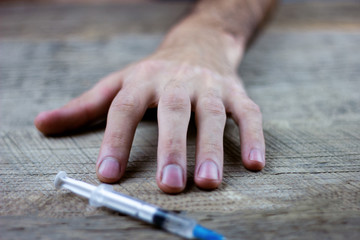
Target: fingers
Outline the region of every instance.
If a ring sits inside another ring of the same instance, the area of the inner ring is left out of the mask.
[[[261,170],[265,165],[265,143],[263,134],[262,123],[262,116],[259,107],[250,99],[243,93],[239,92],[230,96],[229,106],[229,110],[233,118],[238,125],[239,126],[241,143],[241,150],[242,160],[245,167],[250,170],[257,171]]]
[[[158,124],[159,128],[158,151],[157,183],[161,190],[167,193],[176,193],[180,192],[185,188],[186,182],[186,142],[187,130],[190,118],[191,106],[189,95],[186,91],[180,88],[174,88],[163,93],[159,100],[158,111]]]
[[[223,168],[223,136],[226,118],[225,108],[221,99],[221,98],[212,95],[200,97],[197,101],[195,110],[196,118],[196,123],[198,131],[197,137],[196,156],[195,178],[195,182],[198,187],[206,189],[214,189],[221,183]]]
[[[106,115],[108,107],[110,106],[112,100],[121,87],[122,73],[120,72],[116,72],[103,79],[90,90],[83,94],[79,97],[71,101],[66,105],[58,109],[53,110],[40,113],[35,119],[34,123],[39,130],[45,134],[55,134],[73,130],[96,120]]]
[[[138,124],[145,112],[151,100],[151,91],[145,87],[139,89],[132,87],[127,87],[120,91],[113,101],[110,107],[107,120],[107,124],[97,163],[96,168],[98,177],[102,182],[112,183],[118,181],[122,176],[124,174],[132,143],[135,131]]]

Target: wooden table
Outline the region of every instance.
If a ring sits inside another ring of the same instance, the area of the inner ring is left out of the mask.
[[[229,239],[360,239],[360,233],[360,32],[360,4],[359,0],[345,1],[294,1],[283,2],[272,21],[249,49],[238,71],[245,81],[249,95],[262,107],[266,145],[267,165],[263,171],[255,173],[245,170],[241,163],[237,128],[230,119],[227,124],[224,138],[225,152],[224,181],[216,191],[203,191],[194,186],[193,179],[195,131],[194,124],[190,124],[188,140],[188,185],[184,193],[177,195],[166,195],[159,190],[155,181],[157,126],[153,111],[149,112],[137,130],[127,171],[120,183],[114,185],[115,189],[168,209],[187,214],[206,226],[222,233]],[[102,208],[94,210],[85,200],[66,191],[55,191],[52,182],[57,172],[64,169],[71,177],[95,184],[99,183],[95,173],[95,163],[104,130],[103,124],[69,135],[54,137],[44,137],[33,127],[33,120],[38,112],[60,106],[92,86],[101,77],[149,54],[156,48],[168,28],[185,13],[192,3],[170,2],[123,4],[108,3],[104,4],[53,4],[1,3],[0,9],[0,239],[180,239],[172,235],[141,222]]]

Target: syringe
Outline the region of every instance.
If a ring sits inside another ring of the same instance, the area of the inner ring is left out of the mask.
[[[100,184],[98,187],[90,184],[67,177],[67,175],[63,170],[57,174],[54,183],[56,189],[63,188],[67,189],[77,194],[89,199],[90,205],[98,207],[104,206],[130,216],[134,217],[162,228],[170,232],[189,239],[220,240],[226,239],[223,236],[200,225],[194,220],[167,211],[138,199],[114,191],[112,186],[107,184]]]

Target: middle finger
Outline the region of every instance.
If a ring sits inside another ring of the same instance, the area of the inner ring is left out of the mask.
[[[179,87],[174,87],[173,89],[169,89],[160,96],[158,107],[158,123],[159,129],[158,154],[157,183],[161,190],[170,193],[176,193],[180,192],[185,188],[186,180],[186,142],[187,130],[191,113],[191,104],[189,95],[186,90]]]

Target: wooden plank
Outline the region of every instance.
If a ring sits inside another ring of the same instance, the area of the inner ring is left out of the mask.
[[[188,136],[188,185],[185,192],[175,196],[163,194],[157,187],[155,180],[157,130],[155,112],[151,110],[137,130],[126,175],[115,187],[115,189],[168,209],[186,213],[208,227],[223,233],[230,239],[303,239],[357,239],[360,234],[360,130],[360,96],[358,92],[360,85],[360,58],[355,52],[360,41],[358,1],[287,1],[279,10],[273,21],[247,53],[239,71],[251,96],[263,109],[268,166],[261,172],[253,173],[244,169],[240,160],[238,128],[229,120],[226,127],[224,139],[225,154],[224,181],[220,188],[211,192],[199,190],[192,183],[196,135],[193,121]],[[151,53],[159,43],[167,28],[188,9],[189,3],[161,3],[121,5],[42,4],[38,5],[18,4],[0,5],[0,145],[0,239],[99,239],[178,239],[151,226],[107,210],[90,208],[85,200],[65,191],[56,192],[51,182],[58,171],[65,170],[70,176],[94,184],[100,183],[95,175],[95,162],[104,130],[103,125],[80,131],[68,136],[44,137],[33,128],[32,120],[39,111],[59,106],[89,88],[103,76]]]
[[[322,129],[317,130],[304,128],[290,129],[273,128],[266,129],[267,151],[268,166],[260,173],[249,172],[242,167],[240,161],[239,141],[235,127],[229,121],[224,139],[225,147],[224,182],[220,188],[211,192],[209,200],[209,192],[196,189],[192,181],[194,162],[194,148],[195,136],[189,137],[188,141],[189,157],[189,185],[185,193],[175,196],[166,195],[158,190],[155,181],[156,163],[156,144],[157,140],[155,123],[140,126],[137,132],[128,166],[128,170],[121,182],[115,185],[115,189],[172,210],[196,212],[202,211],[219,212],[231,212],[235,210],[260,209],[272,210],[277,208],[288,207],[294,200],[309,201],[317,194],[316,202],[321,197],[341,202],[347,198],[346,206],[351,209],[359,209],[360,193],[355,191],[359,186],[359,178],[360,164],[358,160],[360,147],[358,126],[349,126],[345,128],[328,130],[325,134]],[[85,202],[69,194],[65,195],[55,191],[52,181],[58,171],[65,170],[69,175],[93,184],[100,184],[95,175],[95,160],[103,131],[56,138],[45,138],[33,130],[24,130],[2,133],[1,138],[2,151],[1,158],[2,167],[0,171],[2,178],[3,203],[1,212],[10,215],[32,214],[34,210],[32,206],[43,215],[51,215],[54,209],[69,209],[65,212],[60,210],[59,217],[73,212],[93,215],[93,211],[87,212]],[[57,201],[54,197],[66,198]],[[18,208],[19,200],[23,208]],[[42,209],[45,200],[47,207]],[[334,191],[338,194],[332,198]],[[237,200],[242,201],[241,206]]]
[[[268,166],[262,172],[254,173],[245,170],[240,163],[239,141],[233,124],[229,122],[224,140],[225,152],[224,181],[220,188],[212,192],[202,191],[196,188],[192,182],[194,158],[194,137],[189,137],[189,183],[186,191],[182,194],[174,196],[164,194],[157,189],[155,178],[156,140],[156,128],[153,123],[143,125],[138,129],[127,173],[121,183],[114,186],[116,190],[172,210],[187,212],[203,223],[225,232],[230,239],[236,238],[239,233],[250,236],[257,227],[266,232],[255,234],[257,239],[268,233],[275,236],[274,227],[285,240],[298,228],[307,230],[301,236],[326,236],[331,233],[340,234],[343,225],[349,236],[360,233],[356,227],[360,220],[360,201],[359,126],[350,126],[325,131],[303,128],[293,130],[272,127],[266,130]],[[1,145],[6,147],[2,150],[0,176],[7,176],[1,178],[2,193],[0,213],[4,216],[33,216],[20,222],[25,225],[22,231],[13,233],[14,226],[3,217],[2,230],[8,234],[19,234],[19,237],[28,237],[28,231],[33,228],[27,225],[31,218],[40,226],[49,218],[59,218],[64,222],[59,229],[58,220],[50,221],[46,231],[61,231],[65,228],[69,231],[83,231],[85,221],[91,225],[96,224],[92,217],[100,216],[100,229],[107,221],[128,222],[127,217],[110,216],[107,210],[90,208],[84,199],[65,192],[56,192],[51,183],[58,170],[65,170],[73,177],[94,184],[98,184],[94,169],[94,163],[101,138],[102,130],[95,132],[57,138],[45,138],[33,130],[10,131],[1,136]],[[117,230],[126,237],[132,234],[146,238],[153,230],[135,221],[130,221],[130,231],[127,224]],[[240,229],[231,229],[228,221],[241,223],[244,227]],[[143,227],[144,231],[137,235],[137,229]],[[272,221],[270,227],[264,227],[268,221]],[[334,228],[333,223],[339,223],[342,225]],[[89,238],[84,232],[81,239]],[[284,224],[289,227],[279,231]],[[309,223],[323,225],[315,227]],[[12,221],[20,219],[15,217]]]
[[[273,27],[275,27],[279,30],[284,30],[289,31],[293,30],[297,31],[312,30],[324,31],[325,30],[358,31],[360,30],[360,2],[357,0],[348,0],[340,1],[336,0],[332,1],[326,0],[319,0],[315,1],[307,0],[284,0],[284,2],[278,10],[278,14],[275,15]]]

